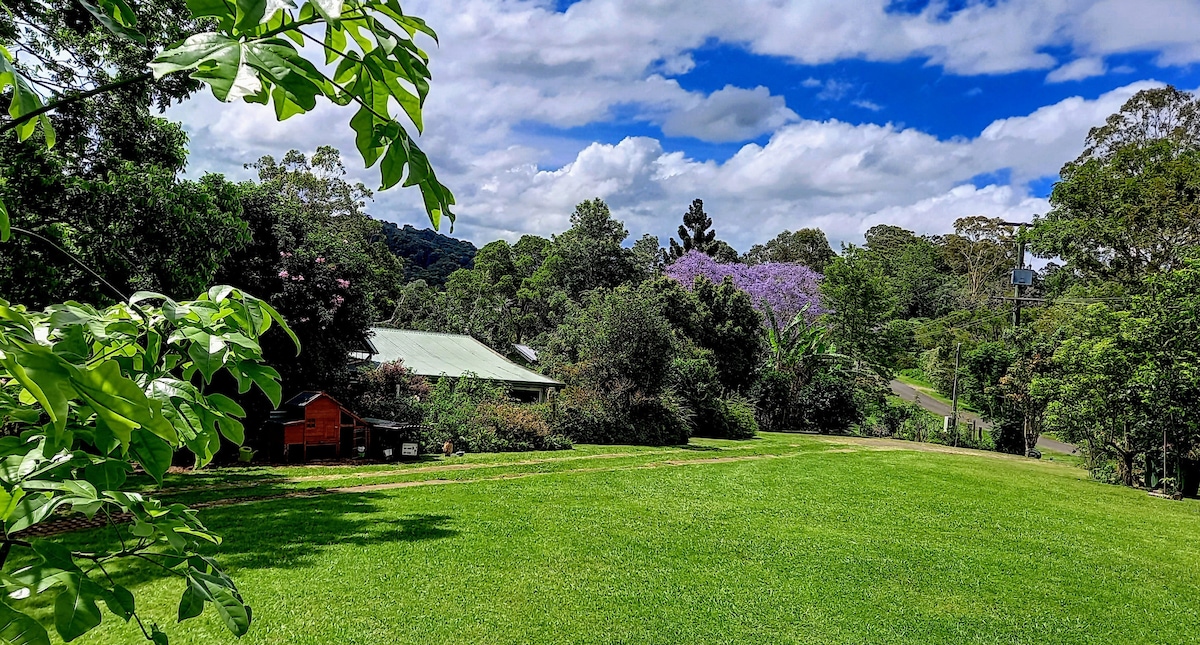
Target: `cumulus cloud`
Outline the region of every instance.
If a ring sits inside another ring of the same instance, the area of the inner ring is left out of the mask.
[[[691,54],[706,44],[721,43],[810,65],[846,60],[895,61],[920,58],[953,74],[993,74],[1037,68],[1057,80],[1086,73],[1112,54],[1155,50],[1163,66],[1200,61],[1200,45],[1189,26],[1200,23],[1200,3],[1171,0],[1017,0],[969,3],[952,13],[939,1],[911,14],[889,11],[892,0],[773,2],[742,0],[581,0],[562,13],[546,0],[463,0],[453,3],[413,0],[405,9],[428,20],[439,32],[441,46],[429,48],[435,87],[426,105],[426,132],[419,141],[459,201],[457,233],[478,241],[563,230],[574,203],[595,196],[607,198],[635,235],[648,231],[669,236],[692,198],[704,198],[720,232],[741,249],[770,237],[781,229],[819,224],[836,240],[853,240],[873,218],[893,216],[941,231],[960,213],[1040,208],[1021,188],[1026,181],[1053,174],[1079,151],[1086,132],[1147,83],[1131,85],[1094,99],[1073,98],[989,125],[975,138],[948,140],[903,127],[803,120],[767,88],[728,86],[711,93],[685,89],[677,79],[697,66]],[[246,177],[242,164],[262,154],[333,144],[345,151],[353,178],[377,186],[377,171],[358,168],[346,111],[330,106],[276,125],[270,110],[198,98],[170,111],[192,135],[192,173],[213,170]],[[668,136],[723,142],[749,141],[770,133],[768,143],[747,145],[725,160],[696,160],[643,136],[602,144],[580,136],[574,128],[610,122],[620,117],[659,127]],[[422,221],[420,197],[409,189],[378,194],[373,213],[393,220]],[[867,111],[879,106],[856,95],[844,80],[812,78],[801,83],[829,100],[857,99]],[[1014,185],[975,189],[970,178],[1011,167]],[[1069,52],[1065,62],[1047,52]]]
[[[1047,209],[1045,200],[1029,196],[1025,182],[1054,173],[1079,152],[1087,130],[1117,109],[1129,96],[1151,83],[1138,83],[1089,100],[1074,97],[1023,116],[995,121],[974,138],[943,140],[915,129],[896,126],[803,120],[780,127],[764,145],[747,144],[725,162],[696,160],[666,149],[654,138],[631,137],[614,144],[591,143],[561,167],[542,169],[531,166],[500,167],[472,181],[497,188],[493,191],[463,192],[460,227],[468,235],[479,232],[483,240],[505,235],[513,240],[523,232],[551,233],[564,229],[573,205],[586,198],[604,197],[635,236],[648,231],[666,240],[692,198],[702,198],[721,236],[742,250],[785,229],[820,225],[834,243],[861,241],[861,234],[872,225],[888,221],[924,233],[946,232],[956,218],[979,214],[1021,221]],[[1006,168],[1011,170],[1013,185],[973,186],[972,178]]]
[[[1046,79],[1047,83],[1057,83],[1080,80],[1103,75],[1107,72],[1107,67],[1101,58],[1080,58],[1064,65],[1054,70],[1047,75]]]
[[[744,141],[775,130],[785,124],[799,119],[796,113],[787,108],[782,97],[772,96],[768,88],[761,86],[748,90],[728,85],[688,107],[677,110],[663,121],[662,130],[668,136],[684,136],[714,142]]]

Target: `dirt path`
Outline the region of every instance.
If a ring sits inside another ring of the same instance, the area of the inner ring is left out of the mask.
[[[936,415],[943,417],[952,415],[951,406],[907,384],[894,379],[890,384],[892,392],[904,400],[917,403],[924,409]],[[1077,446],[1043,436],[1038,439],[1037,446],[1041,449],[1075,455],[1080,454]],[[960,405],[959,418],[967,422],[973,421],[978,427],[991,428],[990,424],[974,413],[963,410]]]
[[[797,452],[782,455],[764,454],[659,461],[627,466],[593,467],[572,468],[559,471],[511,473],[467,479],[436,479],[314,488],[267,495],[233,497],[191,504],[190,508],[197,510],[285,499],[310,498],[335,494],[359,493],[418,487],[517,479],[535,476],[570,473],[585,473],[739,462],[793,456],[806,453]],[[42,523],[18,534],[21,538],[50,536],[81,530],[99,528],[109,524],[109,518],[97,517],[90,519],[81,515],[72,515]],[[392,471],[396,474],[494,468],[498,464],[461,464],[454,468],[439,467]],[[670,453],[675,451],[664,450],[635,453],[616,453],[580,456],[570,460],[616,458],[614,457]],[[234,486],[222,484],[205,487],[192,487],[187,490],[221,490],[233,487],[246,488],[245,483]],[[554,461],[565,461],[569,459],[547,459],[512,462],[503,465],[533,465]],[[112,524],[127,524],[133,519],[129,513],[111,516]],[[275,480],[278,481],[313,481],[312,477]],[[340,477],[332,476],[333,481],[354,477],[359,474],[355,473]]]

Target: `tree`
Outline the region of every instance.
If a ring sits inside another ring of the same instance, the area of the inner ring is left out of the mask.
[[[884,275],[882,266],[875,258],[861,248],[852,245],[845,248],[842,254],[830,264],[820,287],[820,292],[829,311],[825,316],[834,343],[841,351],[887,375],[890,371],[889,365],[899,343],[896,327],[888,325],[894,317],[896,302],[895,293]]]
[[[682,223],[678,229],[679,242],[672,238],[670,240],[670,260],[677,259],[689,251],[695,250],[708,254],[715,244],[715,231],[711,230],[712,220],[703,210],[703,201],[699,199],[694,199],[688,210],[684,214]]]
[[[1045,257],[1059,256],[1066,261],[1066,268],[1088,280],[1115,281],[1132,291],[1141,287],[1144,275],[1180,268],[1185,250],[1200,244],[1200,182],[1195,178],[1200,167],[1200,98],[1168,86],[1138,92],[1102,125],[1089,131],[1083,154],[1063,167],[1050,198],[1052,211],[1037,219],[1029,237],[1034,252]]]
[[[70,302],[33,314],[23,307],[0,302],[0,417],[18,433],[0,440],[0,456],[16,466],[0,474],[0,507],[7,525],[0,560],[14,549],[29,549],[28,566],[4,577],[0,633],[26,643],[48,643],[44,626],[9,601],[25,596],[42,608],[47,594],[55,593],[55,626],[64,640],[74,640],[100,623],[99,600],[123,620],[137,617],[133,595],[110,578],[103,565],[122,558],[149,559],[187,579],[179,619],[194,618],[211,601],[231,631],[240,636],[249,628],[250,615],[234,585],[212,559],[198,554],[197,540],[220,543],[185,506],[164,504],[121,488],[135,462],[160,482],[175,449],[186,445],[203,465],[220,445],[221,437],[241,443],[243,408],[227,397],[203,392],[222,371],[245,393],[255,384],[279,404],[278,374],[263,365],[258,339],[281,317],[272,307],[231,287],[216,287],[194,302],[177,302],[158,295],[138,294],[103,312]],[[6,18],[0,26],[0,94],[9,97],[9,118],[0,123],[0,136],[12,131],[24,142],[40,131],[48,148],[57,142],[50,113],[66,114],[89,98],[181,72],[192,72],[181,88],[205,82],[219,100],[272,103],[280,120],[312,110],[320,97],[360,107],[351,121],[367,166],[380,162],[384,188],[400,183],[419,186],[430,218],[437,224],[454,201],[392,111],[396,104],[420,130],[420,104],[428,90],[427,57],[412,40],[416,33],[434,34],[421,20],[403,15],[394,1],[370,0],[343,3],[189,2],[190,27],[208,28],[162,50],[137,29],[139,16],[124,0],[79,0],[65,9],[34,2],[18,19],[28,23],[62,16],[73,24],[99,25],[132,43],[151,69],[135,61],[136,75],[124,76],[124,65],[101,46],[85,52],[97,61],[90,69],[121,74],[111,82],[87,76],[84,87],[50,88],[9,51],[46,52]],[[70,551],[50,540],[27,541],[12,534],[43,521],[64,504],[88,513],[132,514],[134,537],[117,552]],[[325,27],[327,63],[339,63],[331,80],[300,54],[293,43],[307,40],[306,27]],[[49,66],[80,53],[53,44],[42,62]],[[0,242],[12,235],[8,211],[0,201]],[[165,644],[168,638],[153,624],[148,630],[139,618],[146,639]],[[164,302],[159,308],[143,305],[148,298]],[[357,51],[347,49],[351,35]]]
[[[103,83],[101,78],[83,78],[83,86],[62,92],[38,90],[37,73],[25,71],[6,48],[0,52],[0,92],[10,91],[9,119],[0,128],[0,134],[14,131],[24,141],[40,129],[48,147],[53,147],[57,137],[48,114],[98,94],[185,72],[193,82],[208,84],[217,100],[272,104],[280,121],[316,108],[318,96],[339,105],[355,103],[359,106],[349,125],[358,133],[356,143],[368,167],[380,163],[383,189],[400,184],[420,187],[428,214],[436,227],[454,202],[451,193],[438,182],[428,160],[393,113],[393,103],[375,99],[389,96],[419,131],[423,128],[419,108],[429,90],[428,57],[412,40],[418,32],[436,38],[435,33],[418,18],[404,15],[391,0],[358,0],[339,5],[305,2],[297,8],[256,0],[235,5],[212,3],[188,5],[196,26],[214,30],[192,35],[166,48],[137,73]],[[84,21],[96,20],[114,34],[141,45],[142,56],[154,54],[146,35],[138,31],[139,16],[122,0],[76,0],[88,11]],[[291,38],[306,40],[305,27],[324,26],[329,43],[355,43],[359,50],[353,56],[334,46],[326,50],[326,63],[339,65],[332,81],[300,54]],[[16,45],[28,51],[40,48],[28,40],[28,31],[9,28],[16,33]],[[0,241],[6,241],[10,234],[7,211],[0,206]],[[351,33],[365,28],[373,36],[351,41]],[[52,45],[54,53],[77,54],[66,45]],[[108,69],[107,59],[94,67]]]
[[[877,225],[867,231],[865,247],[880,263],[897,296],[897,317],[906,319],[917,318],[935,318],[946,315],[958,304],[960,283],[946,262],[942,239],[919,236],[903,228],[887,225]]]
[[[682,256],[666,268],[665,274],[690,288],[698,277],[702,277],[715,284],[720,284],[728,277],[737,288],[746,292],[754,305],[761,312],[769,307],[782,316],[791,317],[802,310],[813,319],[824,312],[819,299],[821,276],[805,266],[796,264],[767,263],[750,266],[739,263],[723,263],[698,251],[691,251]]]
[[[569,385],[560,398],[561,424],[572,440],[598,443],[628,443],[658,445],[687,443],[690,426],[683,404],[670,388],[679,340],[662,310],[662,304],[651,282],[638,287],[623,285],[614,289],[598,289],[590,292],[584,304],[566,318],[551,340],[547,359],[552,371]]]
[[[77,258],[125,291],[149,290],[180,298],[198,292],[212,283],[218,268],[231,253],[249,240],[246,224],[241,218],[234,185],[214,175],[198,181],[178,180],[176,174],[179,168],[160,166],[149,160],[125,161],[106,159],[119,167],[101,176],[79,171],[63,161],[63,156],[11,138],[0,139],[0,168],[8,169],[0,194],[8,206],[12,223],[23,232],[0,255],[0,294],[29,306],[42,307],[68,299],[99,303],[113,302],[113,294],[71,258]],[[175,144],[182,155],[182,141]]]
[[[238,198],[253,241],[230,255],[217,274],[218,280],[267,297],[290,322],[306,351],[299,357],[277,339],[264,342],[266,359],[280,371],[288,392],[306,389],[337,390],[345,384],[349,370],[350,352],[359,348],[371,325],[393,311],[403,275],[401,264],[385,245],[380,224],[362,211],[371,194],[361,185],[351,185],[343,179],[345,172],[336,149],[321,147],[310,157],[291,150],[279,161],[267,156],[249,166],[259,171],[260,183],[245,183],[238,187]],[[267,410],[251,409],[252,418],[263,418]]]
[[[966,279],[966,298],[979,307],[989,297],[997,294],[1003,276],[1015,266],[1015,239],[1010,229],[998,218],[989,219],[981,216],[959,218],[954,224],[955,233],[944,237],[943,247],[947,264]]]
[[[235,381],[243,394],[255,386],[278,406],[281,392],[277,372],[263,365],[258,340],[280,317],[268,304],[229,287],[214,287],[195,301],[177,301],[144,292],[102,311],[72,302],[35,313],[0,300],[0,420],[9,432],[0,441],[0,454],[11,467],[0,473],[0,518],[4,525],[0,564],[16,549],[28,552],[28,564],[3,577],[5,600],[0,600],[0,634],[22,634],[12,642],[49,644],[45,628],[27,613],[29,605],[7,599],[55,594],[54,625],[62,639],[71,641],[101,623],[100,599],[111,613],[127,621],[136,619],[148,641],[167,642],[157,625],[146,626],[138,616],[133,594],[108,575],[107,565],[146,560],[187,581],[179,613],[181,619],[195,617],[211,602],[234,635],[245,634],[251,615],[231,578],[222,573],[214,560],[197,554],[199,542],[220,543],[191,510],[130,491],[125,482],[135,462],[160,485],[175,450],[187,447],[200,467],[210,462],[222,439],[242,443],[244,410],[226,395],[203,392],[220,371]],[[134,522],[120,550],[70,550],[50,540],[26,540],[20,533],[50,519],[57,510],[67,506],[90,517],[130,514]]]
[[[673,238],[669,240],[670,248],[662,253],[662,261],[668,264],[693,250],[706,254],[720,262],[729,263],[738,262],[738,254],[728,243],[717,239],[715,231],[711,230],[712,220],[703,210],[703,200],[695,199],[683,217],[683,222],[678,229],[679,242]]]
[[[621,245],[629,235],[622,223],[613,218],[608,206],[603,200],[597,198],[579,203],[571,217],[572,228],[553,239],[556,252],[561,258],[561,282],[571,297],[577,299],[586,292],[598,288],[612,288],[630,281],[639,274],[633,252]]]
[[[802,228],[793,233],[787,229],[765,244],[753,246],[745,255],[743,259],[748,264],[779,263],[793,263],[802,264],[819,273],[823,273],[828,265],[836,256],[825,235],[819,228]]]
[[[1181,468],[1183,459],[1191,457],[1195,463],[1195,448],[1200,445],[1200,412],[1194,403],[1200,399],[1200,350],[1194,340],[1200,336],[1200,322],[1195,314],[1200,308],[1200,255],[1193,249],[1190,256],[1184,259],[1181,267],[1173,271],[1147,277],[1144,295],[1134,297],[1124,329],[1130,340],[1140,351],[1142,358],[1134,377],[1142,395],[1142,402],[1150,413],[1155,432],[1155,447],[1163,446],[1175,467]],[[1172,464],[1167,464],[1168,476],[1174,476],[1170,471]]]
[[[646,277],[653,277],[660,274],[665,266],[664,258],[666,254],[660,246],[659,237],[646,233],[633,244],[632,249],[636,264],[640,272]]]
[[[1139,353],[1122,328],[1128,312],[1118,312],[1103,304],[1093,304],[1075,316],[1063,342],[1053,354],[1053,370],[1036,383],[1041,395],[1048,399],[1046,418],[1047,427],[1057,430],[1064,440],[1085,444],[1094,464],[1110,458],[1117,462],[1118,477],[1127,485],[1133,485],[1135,460],[1149,447],[1154,435],[1152,417],[1143,402],[1141,385],[1134,380],[1139,362]]]
[[[700,348],[710,351],[719,382],[727,393],[747,392],[752,385],[761,354],[763,317],[755,308],[751,296],[734,285],[730,276],[717,285],[702,276],[693,284],[693,292],[698,305],[699,323],[693,339]]]
[[[1126,101],[1118,112],[1108,117],[1104,125],[1093,128],[1088,133],[1084,152],[1076,162],[1088,160],[1109,158],[1124,149],[1140,147],[1163,140],[1185,146],[1194,146],[1200,139],[1200,103],[1195,96],[1169,85],[1140,91]]]

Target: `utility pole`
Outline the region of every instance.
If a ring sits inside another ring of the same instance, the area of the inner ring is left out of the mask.
[[[952,397],[953,417],[952,426],[954,430],[954,446],[957,447],[958,437],[957,423],[958,403],[958,386],[959,372],[961,353],[961,341],[956,346],[955,366],[952,390]]]
[[[1014,328],[1020,326],[1021,316],[1021,292],[1022,280],[1013,280],[1014,284],[1014,297],[1013,324]],[[1023,271],[1025,262],[1025,243],[1023,239],[1024,225],[1018,228],[1017,265],[1017,269]]]
[[[1017,228],[1017,259],[1016,266],[1012,272],[1011,282],[1014,288],[1013,305],[1013,327],[1020,327],[1021,297],[1021,286],[1026,285],[1032,285],[1032,271],[1025,270],[1025,243],[1023,239],[1023,234],[1026,224],[1014,222],[1002,222],[1003,225]]]

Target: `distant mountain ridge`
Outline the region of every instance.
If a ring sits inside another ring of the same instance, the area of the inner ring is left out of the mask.
[[[460,268],[472,268],[477,249],[472,243],[447,236],[430,229],[419,229],[407,224],[402,227],[390,222],[382,221],[387,247],[403,261],[406,282],[422,280],[433,286],[442,287],[451,273]]]

